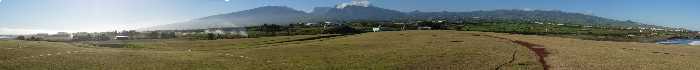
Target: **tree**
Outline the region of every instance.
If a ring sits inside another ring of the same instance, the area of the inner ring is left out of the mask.
[[[423,26],[432,27],[432,29],[447,29],[447,25],[448,27],[447,23],[443,22],[421,22],[423,23],[418,23],[419,26]]]
[[[177,37],[175,32],[163,32],[165,33],[160,33],[160,38],[163,39],[167,39],[176,38]]]
[[[160,36],[159,32],[155,31],[151,32],[148,34],[149,38],[154,39],[159,39],[160,37]]]
[[[39,41],[44,40],[42,38],[34,37],[33,36],[28,39],[30,41]]]
[[[207,36],[208,40],[216,40],[217,39],[217,35],[216,35],[212,33],[207,33]]]
[[[97,38],[98,41],[106,41],[111,40],[109,36],[106,34],[100,34]]]
[[[361,33],[362,31],[351,27],[346,25],[341,25],[343,26],[338,26],[330,29],[323,33],[338,34],[352,34]]]
[[[25,36],[19,36],[14,39],[21,40],[25,40]]]
[[[265,33],[265,35],[270,36],[277,36],[277,33],[285,30],[282,28],[282,26],[274,24],[263,24],[260,28],[261,31]]]

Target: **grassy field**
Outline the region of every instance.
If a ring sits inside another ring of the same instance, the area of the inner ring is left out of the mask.
[[[587,70],[689,70],[700,69],[700,65],[695,63],[700,63],[699,58],[700,60],[700,47],[692,46],[683,46],[661,45],[650,43],[624,42],[597,41],[563,38],[529,35],[517,35],[497,33],[491,33],[473,32],[483,34],[496,36],[519,40],[542,45],[551,53],[546,59],[551,67],[550,69],[557,70],[570,70],[574,69]]]
[[[546,48],[548,53],[544,60],[550,70],[558,70],[580,69],[585,70],[627,70],[691,69],[700,69],[700,65],[691,63],[700,63],[700,53],[700,48],[684,46],[668,46],[644,43],[622,42],[596,41],[551,37],[526,35],[518,35],[498,33],[458,31],[398,31],[396,32],[382,32],[340,36],[322,35],[309,35],[217,40],[142,40],[122,41],[130,46],[123,48],[115,48],[97,47],[74,43],[41,42],[35,41],[0,41],[0,70],[339,70],[472,70],[540,70],[545,69],[543,63],[538,61],[538,55],[526,46],[531,44]]]
[[[125,48],[79,47],[74,44],[41,42],[17,41],[2,41],[2,48],[16,48],[18,43],[32,46],[27,48],[3,49],[3,58],[0,69],[15,70],[19,69],[26,70],[40,70],[47,69],[70,70],[147,70],[151,69],[168,70],[273,70],[294,70],[309,69],[313,70],[346,69],[358,69],[362,70],[369,69],[384,70],[407,69],[496,69],[543,69],[536,59],[526,48],[504,40],[492,38],[481,37],[471,34],[465,34],[440,31],[422,31],[418,32],[393,32],[360,34],[299,41],[290,41],[300,39],[317,37],[322,35],[291,36],[222,40],[148,40],[126,41],[128,44],[139,47]]]

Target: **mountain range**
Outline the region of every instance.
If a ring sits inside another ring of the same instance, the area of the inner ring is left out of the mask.
[[[489,20],[509,20],[559,23],[570,24],[593,25],[619,26],[626,27],[662,27],[651,25],[638,23],[638,22],[615,20],[586,14],[566,12],[553,10],[494,10],[482,11],[460,12],[421,12],[417,11],[411,12],[404,12],[372,6],[347,6],[342,8],[326,7],[316,7],[313,11],[308,13],[283,6],[266,6],[247,10],[224,14],[210,16],[192,20],[185,22],[176,23],[138,29],[141,30],[176,30],[199,29],[213,28],[230,27],[238,27],[253,26],[265,24],[285,24],[305,22],[313,22],[332,21],[336,22],[362,20],[365,21],[395,21],[400,20],[404,21],[413,20],[454,20],[456,21],[475,18]]]

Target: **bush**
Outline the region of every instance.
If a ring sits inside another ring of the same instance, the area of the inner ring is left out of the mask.
[[[25,40],[25,36],[19,36],[14,39],[18,40]]]
[[[125,43],[124,48],[146,48],[144,46],[132,44],[126,44]]]
[[[349,26],[337,26],[339,27],[334,27],[330,29],[325,31],[324,33],[331,34],[351,34],[362,33],[363,31],[353,28]]]

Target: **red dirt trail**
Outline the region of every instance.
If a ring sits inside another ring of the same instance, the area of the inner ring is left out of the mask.
[[[510,39],[502,37],[493,36],[489,35],[482,35],[485,36],[495,38],[506,40],[508,40],[512,42],[520,45],[523,46],[527,47],[530,51],[535,52],[535,53],[538,58],[538,62],[542,64],[544,69],[545,70],[549,70],[549,66],[544,58],[548,56],[549,52],[547,52],[543,45],[536,44],[524,41]]]

